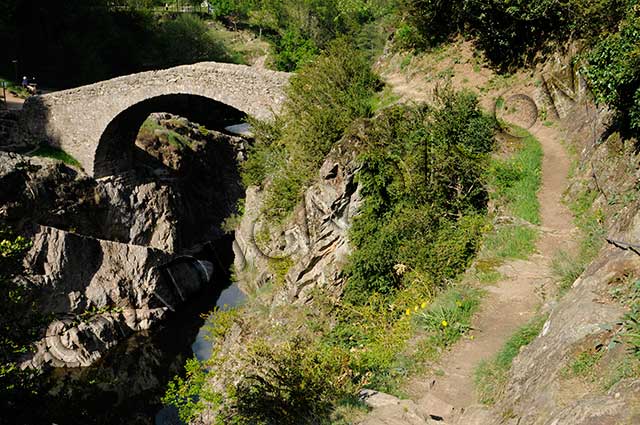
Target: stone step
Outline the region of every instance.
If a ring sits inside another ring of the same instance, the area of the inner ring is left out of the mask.
[[[453,407],[449,406],[445,403],[434,396],[427,396],[421,400],[418,404],[410,400],[402,400],[394,396],[376,391],[367,389],[360,392],[360,398],[365,404],[373,409],[360,425],[436,425],[434,424],[446,425],[445,418],[434,411],[426,410],[431,408],[436,409],[441,413],[453,411]]]

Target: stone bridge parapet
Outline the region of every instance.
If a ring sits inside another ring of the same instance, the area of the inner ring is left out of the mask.
[[[113,162],[113,158],[99,158],[101,151],[106,152],[101,156],[112,156],[132,148],[139,127],[150,112],[172,112],[211,126],[211,122],[224,123],[225,117],[235,119],[244,114],[267,120],[280,108],[285,98],[285,88],[288,82],[289,74],[239,65],[205,62],[162,70],[138,73],[72,89],[30,98],[25,104],[20,119],[21,130],[32,144],[45,143],[64,150],[78,160],[87,174],[99,177],[109,173],[108,168],[99,171],[100,162]],[[196,116],[189,116],[192,109]]]

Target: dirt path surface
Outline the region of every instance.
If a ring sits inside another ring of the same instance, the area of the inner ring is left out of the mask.
[[[6,92],[7,108],[7,109],[12,110],[21,110],[25,101],[24,99],[17,97],[8,91]],[[2,93],[0,93],[0,105],[2,102]]]
[[[417,381],[410,384],[410,392],[417,405],[426,412],[433,412],[434,397],[452,408],[435,415],[453,418],[465,409],[478,403],[473,380],[474,371],[481,362],[492,358],[501,349],[508,338],[535,315],[537,309],[551,289],[551,260],[558,249],[571,249],[572,233],[574,229],[571,213],[561,201],[563,192],[568,185],[567,176],[571,162],[561,144],[556,130],[538,124],[529,131],[540,141],[544,153],[542,165],[542,185],[538,195],[541,207],[541,229],[536,253],[527,260],[515,260],[506,262],[499,269],[504,279],[486,288],[488,294],[483,300],[481,309],[474,319],[470,337],[461,341],[449,352],[443,356],[440,373],[426,381]]]
[[[461,419],[462,414],[479,403],[474,384],[474,371],[481,362],[495,356],[514,332],[529,321],[553,289],[551,266],[553,256],[560,249],[572,249],[573,234],[575,230],[571,213],[562,202],[563,191],[567,188],[570,159],[561,143],[562,133],[554,127],[546,126],[539,122],[528,130],[540,141],[543,151],[542,174],[542,184],[538,194],[541,217],[540,235],[536,245],[536,253],[530,256],[528,260],[509,260],[498,269],[503,278],[495,284],[485,287],[488,293],[472,323],[473,331],[441,357],[438,374],[410,379],[406,390],[411,400],[400,409],[383,406],[374,410],[363,423],[367,425],[407,425],[430,423],[433,419],[451,424],[468,425],[485,425],[485,419],[469,419],[469,414]],[[387,82],[402,101],[428,101],[427,89],[424,84],[420,86],[396,73],[386,74]],[[491,99],[485,96],[481,103],[490,103]]]

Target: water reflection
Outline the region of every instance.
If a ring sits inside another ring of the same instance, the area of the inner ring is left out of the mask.
[[[220,295],[216,304],[217,307],[223,310],[228,310],[228,309],[236,306],[244,300],[245,296],[240,290],[237,285],[233,284],[224,290]],[[198,333],[195,341],[192,345],[192,350],[198,360],[201,361],[207,360],[211,355],[212,351],[212,347],[211,342],[206,339],[207,334],[206,330],[206,326],[202,326]],[[206,320],[209,321],[210,317]]]

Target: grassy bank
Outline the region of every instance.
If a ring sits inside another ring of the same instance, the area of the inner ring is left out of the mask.
[[[496,402],[505,389],[508,377],[508,373],[514,359],[519,353],[521,348],[531,343],[539,334],[546,320],[546,316],[541,316],[535,318],[512,335],[495,358],[481,363],[476,370],[474,379],[481,403],[490,405]]]

